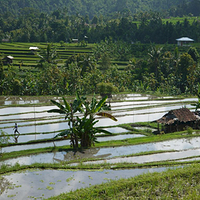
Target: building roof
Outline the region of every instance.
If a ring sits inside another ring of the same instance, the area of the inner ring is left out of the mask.
[[[180,109],[172,110],[170,111],[161,118],[156,122],[168,125],[172,124],[176,121],[182,122],[184,123],[194,121],[198,120],[197,119],[196,115],[188,109],[186,108],[182,108]]]
[[[6,56],[7,58],[12,60],[13,58],[14,60],[14,57],[9,55],[10,56]]]
[[[29,50],[39,50],[39,48],[37,47],[29,47]]]
[[[186,37],[181,37],[183,38],[175,39],[179,42],[193,42],[194,40],[190,38]]]
[[[73,38],[72,41],[73,42],[78,42],[78,39],[77,38]]]

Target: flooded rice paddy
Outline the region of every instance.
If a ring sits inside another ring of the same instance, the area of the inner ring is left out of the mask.
[[[78,151],[75,155],[73,151],[64,151],[49,153],[44,153],[35,155],[25,156],[13,159],[10,159],[0,163],[0,165],[3,164],[13,165],[17,163],[21,165],[29,165],[35,163],[55,163],[59,162],[75,160],[78,158],[99,158],[104,159],[99,161],[87,162],[86,164],[90,163],[97,164],[106,162],[109,163],[127,162],[134,163],[143,163],[157,161],[169,160],[173,160],[195,156],[200,156],[200,137],[197,137],[189,139],[178,139],[161,142],[151,143],[146,144],[125,146],[106,148],[94,148],[86,151],[82,153]],[[134,156],[126,158],[115,158],[113,157],[126,156],[143,152],[158,151],[161,150],[166,151],[170,151],[174,150],[179,152],[162,153],[144,156]]]
[[[11,184],[3,189],[1,196],[1,200],[20,199],[28,200],[29,199],[40,199],[47,198],[53,196],[59,195],[60,193],[73,191],[77,189],[88,187],[94,185],[103,183],[108,182],[111,180],[117,180],[121,178],[128,178],[136,176],[142,174],[146,173],[161,172],[167,169],[163,167],[161,168],[137,169],[115,170],[89,171],[68,171],[54,170],[32,171],[28,171],[20,173],[15,173],[8,175],[3,176],[4,181]],[[1,182],[0,185],[1,188]]]
[[[79,152],[74,155],[71,151],[64,151],[27,156],[4,161],[0,161],[0,165],[4,164],[13,165],[16,163],[28,165],[36,162],[41,163],[58,163],[64,161],[76,160],[80,158],[97,158],[101,160],[86,162],[82,164],[110,163],[114,164],[119,162],[130,163],[141,163],[170,160],[184,161],[195,159],[199,159],[200,151],[200,137],[188,139],[181,139],[138,145],[126,146],[107,148],[97,148],[86,150],[86,153]],[[166,170],[164,168],[157,168],[153,169],[112,170],[94,171],[61,171],[57,170],[29,171],[21,173],[15,173],[3,176],[3,180],[0,184],[1,190],[0,199],[40,199],[49,197],[80,188],[108,181],[112,179],[126,178],[149,172]],[[51,113],[47,113],[47,111],[56,107],[50,104],[50,99],[61,100],[57,97],[0,97],[0,129],[9,134],[13,134],[14,123],[18,123],[20,135],[18,139],[18,143],[28,142],[36,140],[47,139],[53,138],[58,132],[68,128],[68,126],[62,115]],[[137,94],[129,94],[127,95],[114,95],[110,102],[112,113],[118,120],[117,122],[103,118],[98,118],[99,122],[95,125],[110,131],[113,135],[105,137],[98,137],[98,142],[104,142],[112,140],[124,140],[137,137],[146,137],[133,131],[131,133],[126,129],[117,126],[121,124],[144,122],[150,122],[158,119],[170,110],[184,107],[191,108],[191,102],[196,101],[196,98],[176,99],[169,97],[158,98],[154,96]],[[61,140],[61,141],[19,145],[1,148],[3,152],[9,152],[30,149],[69,145],[69,140]],[[166,152],[148,155],[136,156],[129,155],[144,152],[157,151],[159,150],[168,151],[175,150],[172,152]],[[154,129],[143,127],[133,127],[138,130],[141,129],[148,131],[154,131]],[[14,187],[6,187],[10,182]],[[13,142],[12,136],[9,142]],[[194,156],[197,158],[189,158]]]

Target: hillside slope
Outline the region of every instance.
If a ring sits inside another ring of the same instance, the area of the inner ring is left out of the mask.
[[[95,15],[107,15],[111,13],[128,10],[132,13],[135,13],[139,11],[150,11],[148,10],[156,11],[167,10],[184,2],[181,0],[106,0],[108,1],[102,0],[46,0],[0,0],[0,13],[10,12],[14,14],[19,14],[20,9],[27,7],[34,8],[42,12],[50,12],[57,9],[61,9],[65,7],[67,8],[68,14],[75,14],[80,13],[78,14],[84,15],[88,14],[91,18]],[[189,2],[192,0],[186,0],[185,2]]]

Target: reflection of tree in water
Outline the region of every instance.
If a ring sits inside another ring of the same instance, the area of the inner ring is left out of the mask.
[[[55,153],[53,159],[56,161],[60,162],[65,161],[77,160],[85,158],[90,158],[94,157],[92,158],[96,157],[93,155],[97,154],[100,149],[98,148],[94,148],[90,149],[86,149],[83,151],[68,151],[63,153],[64,158],[62,159],[64,160],[55,158],[56,154]]]
[[[91,149],[87,149],[83,151],[75,151],[77,152],[72,151],[68,151],[64,156],[64,160],[67,161],[72,160],[76,160],[85,158],[89,158],[94,157],[94,153],[95,155],[99,150],[99,148],[93,148]]]
[[[0,196],[10,185],[9,181],[3,177],[0,177]]]
[[[35,104],[40,103],[49,103],[49,100],[53,98],[52,97],[46,96],[35,97],[31,96],[7,96],[3,97],[0,97],[0,105],[7,105],[18,104],[22,104],[37,103]],[[55,100],[59,101],[61,99],[58,97],[54,97]]]

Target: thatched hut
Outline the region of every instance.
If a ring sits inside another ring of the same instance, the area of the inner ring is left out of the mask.
[[[3,63],[4,65],[8,64],[12,64],[13,62],[14,57],[9,55],[10,56],[5,56],[3,59]]]
[[[198,126],[199,121],[199,117],[194,113],[189,110],[190,109],[184,108],[180,108],[182,109],[178,109],[172,110],[170,111],[161,118],[157,120],[158,126],[158,132],[160,132],[159,128],[159,124],[162,124],[162,128],[161,131],[163,131],[166,133],[168,133],[178,131],[182,131],[186,129],[188,127],[197,128]]]

